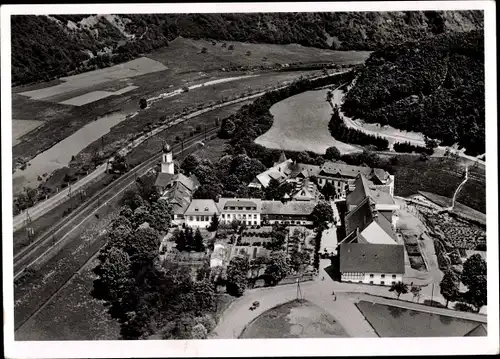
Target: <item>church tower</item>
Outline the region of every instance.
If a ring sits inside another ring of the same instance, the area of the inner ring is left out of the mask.
[[[163,145],[162,156],[161,169],[161,173],[168,173],[173,175],[174,173],[174,169],[173,154],[171,148],[168,144],[169,143],[165,143],[164,147]]]

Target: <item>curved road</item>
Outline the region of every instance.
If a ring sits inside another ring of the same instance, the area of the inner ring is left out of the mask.
[[[421,304],[406,302],[412,300],[412,294],[402,295],[400,301],[388,299],[382,297],[395,297],[386,287],[334,282],[326,276],[324,282],[318,279],[300,284],[303,298],[321,307],[335,317],[351,337],[377,337],[371,326],[364,318],[360,311],[356,308],[355,303],[359,298],[401,307],[466,319],[474,320],[486,323],[486,316],[481,314],[461,312],[448,309],[426,306]],[[241,297],[235,300],[222,314],[211,338],[218,339],[233,339],[238,338],[249,323],[266,311],[276,306],[297,298],[297,288],[295,284],[249,290]],[[254,301],[259,301],[260,305],[255,311],[249,311],[250,307]],[[337,294],[337,300],[333,301],[332,290]],[[420,301],[431,298],[423,294]],[[439,299],[434,295],[434,300]]]

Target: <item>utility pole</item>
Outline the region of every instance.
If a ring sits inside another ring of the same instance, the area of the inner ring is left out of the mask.
[[[204,137],[206,143],[207,137],[207,127],[205,123],[204,128]]]
[[[297,300],[299,300],[299,297],[302,301],[302,294],[300,286],[300,280],[298,277],[296,281],[297,283]]]
[[[181,156],[184,157],[184,138],[182,138],[181,147]]]
[[[434,287],[434,283],[432,283],[431,298],[431,304],[429,305],[433,306],[433,297]]]

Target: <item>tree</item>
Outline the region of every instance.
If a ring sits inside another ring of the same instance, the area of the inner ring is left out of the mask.
[[[310,262],[311,258],[309,253],[305,251],[293,251],[290,256],[290,266],[297,272],[301,272]]]
[[[197,252],[202,252],[206,249],[205,248],[203,241],[203,237],[199,228],[197,228],[194,237],[194,250]]]
[[[247,278],[249,267],[248,259],[246,256],[238,255],[231,259],[227,269],[227,278],[226,287],[227,293],[233,296],[239,297],[243,294],[246,288],[247,282]]]
[[[481,278],[486,277],[486,269],[487,271],[486,262],[482,258],[480,254],[474,254],[466,260],[463,266],[463,270],[461,276],[461,281],[464,285],[468,287],[473,285],[477,280]]]
[[[195,199],[211,199],[215,201],[222,192],[222,186],[218,183],[210,183],[208,184],[203,184],[199,187],[198,188],[193,195],[194,200]]]
[[[180,252],[186,250],[186,239],[184,230],[177,230],[174,234],[174,238],[176,245],[176,249]]]
[[[219,133],[219,137],[221,138],[225,138],[227,139],[232,137],[234,132],[236,128],[234,122],[227,118],[226,118],[222,120],[221,127]]]
[[[273,178],[271,178],[269,182],[267,187],[264,190],[264,195],[266,200],[280,200],[281,198],[281,194],[280,187],[281,185],[279,181]]]
[[[207,53],[207,48],[205,47],[204,46],[201,50],[201,52],[202,54]]]
[[[150,213],[149,208],[150,207],[145,206],[141,206],[136,209],[131,220],[134,229],[140,226],[145,223],[148,223],[151,227],[154,221],[154,216]]]
[[[214,213],[212,217],[211,222],[208,228],[209,231],[213,232],[217,230],[219,226],[219,216],[216,214],[218,213]]]
[[[191,338],[194,339],[206,339],[208,334],[208,332],[206,328],[205,328],[203,324],[198,324],[194,326],[193,327],[191,331]]]
[[[314,208],[311,214],[311,218],[315,227],[321,229],[319,230],[323,230],[328,227],[328,223],[333,222],[333,210],[330,203],[326,201],[320,201]]]
[[[327,149],[324,156],[326,159],[331,161],[338,160],[341,158],[341,154],[337,147],[333,146],[328,148]]]
[[[114,160],[112,163],[112,170],[114,171],[118,171],[119,173],[123,173],[127,171],[128,169],[128,164],[126,159],[125,156],[122,155],[118,153],[114,156]]]
[[[460,277],[463,284],[468,288],[467,292],[463,296],[466,302],[476,307],[478,313],[482,306],[487,305],[487,268],[486,263],[479,254],[474,254],[465,261],[462,273]]]
[[[191,154],[186,157],[182,163],[181,167],[184,171],[187,174],[191,174],[196,167],[201,163],[200,159],[197,155],[193,154]]]
[[[140,109],[144,109],[147,108],[147,100],[143,98],[141,98],[139,102]]]
[[[155,185],[156,177],[156,173],[149,173],[136,179],[136,186],[139,194],[143,199],[145,201],[151,203],[157,200],[160,196],[159,192]]]
[[[456,301],[459,295],[459,282],[458,278],[454,272],[449,269],[444,275],[440,283],[440,292],[446,301],[446,307],[448,307],[449,301]]]
[[[133,211],[142,206],[146,204],[144,200],[139,194],[137,190],[133,189],[129,189],[124,192],[121,202],[123,206],[127,206],[128,207]]]
[[[476,309],[478,313],[482,307],[487,304],[487,283],[486,276],[482,277],[478,277],[477,280],[468,287],[468,291],[463,296],[466,302],[467,303],[473,305]]]
[[[413,299],[417,298],[417,304],[421,295],[421,287],[419,286],[412,286],[410,290],[413,295]]]
[[[186,244],[186,248],[189,252],[190,251],[195,249],[194,240],[194,236],[193,229],[190,227],[186,227],[184,230]]]
[[[152,223],[150,223],[151,227],[161,232],[167,232],[170,227],[171,222],[172,218],[172,209],[170,205],[167,200],[160,198],[155,202],[151,205],[150,214],[152,215],[153,219]]]
[[[408,285],[400,281],[399,282],[392,284],[389,290],[391,292],[396,292],[397,296],[397,299],[399,299],[401,294],[405,294],[408,293]]]
[[[265,277],[266,285],[274,286],[275,285],[289,274],[290,270],[290,265],[289,265],[286,253],[283,250],[271,252],[265,272]]]
[[[439,147],[438,146],[438,141],[436,140],[430,139],[430,138],[426,136],[424,137],[425,145],[427,150],[427,154],[432,155],[434,152],[435,148]]]
[[[328,201],[333,198],[334,198],[336,194],[336,190],[334,185],[332,183],[328,182],[321,188],[320,192],[323,194],[323,195],[326,201]]]
[[[94,268],[93,272],[99,277],[93,281],[92,297],[114,303],[120,300],[123,294],[131,286],[130,269],[131,263],[128,254],[124,252],[121,248],[109,247],[105,256],[99,258],[101,262]]]

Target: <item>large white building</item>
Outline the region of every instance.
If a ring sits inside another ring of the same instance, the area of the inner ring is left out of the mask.
[[[220,198],[217,203],[220,215],[220,221],[224,223],[229,223],[235,219],[248,225],[261,225],[261,199],[255,199],[251,198],[247,199],[239,198]]]
[[[403,276],[405,272],[404,255],[404,245],[398,245],[360,243],[344,243],[340,245],[339,253],[340,263],[341,281],[348,282],[389,286],[398,282],[403,281]]]

